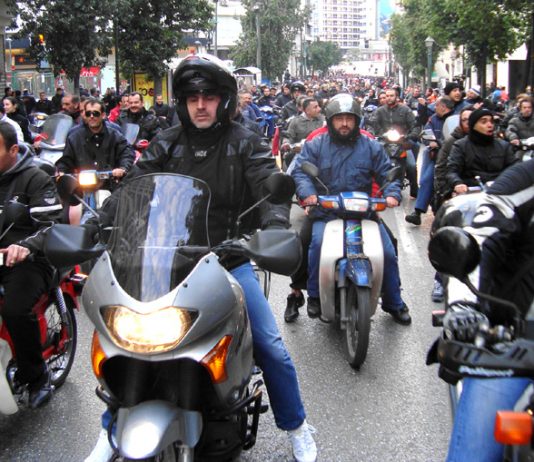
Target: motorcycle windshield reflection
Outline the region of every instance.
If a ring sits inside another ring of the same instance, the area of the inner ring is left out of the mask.
[[[65,145],[67,136],[73,124],[73,119],[69,115],[63,114],[54,114],[47,118],[43,126],[41,135],[43,139],[41,146],[45,145],[54,149],[54,147],[63,149]]]
[[[210,199],[210,191],[207,183],[194,178],[172,174],[151,174],[136,178],[123,185],[116,214],[114,226],[110,239],[109,251],[113,270],[119,284],[129,295],[140,301],[147,302],[155,300],[173,290],[190,272],[196,264],[199,257],[191,257],[191,252],[185,255],[185,246],[190,250],[192,246],[209,247],[207,228],[207,215]]]

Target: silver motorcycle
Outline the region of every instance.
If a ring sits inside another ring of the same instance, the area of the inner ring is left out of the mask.
[[[200,180],[175,174],[153,174],[135,178],[122,186],[113,228],[107,245],[93,243],[88,227],[56,226],[49,231],[45,252],[51,261],[71,261],[100,255],[87,281],[82,298],[84,308],[95,328],[92,344],[92,366],[99,383],[97,394],[107,405],[112,417],[108,430],[109,441],[123,460],[223,461],[235,458],[242,450],[251,448],[255,442],[260,413],[267,409],[262,404],[261,379],[251,384],[254,365],[252,341],[244,294],[238,282],[220,263],[219,257],[240,256],[252,259],[263,269],[289,275],[298,267],[301,254],[300,242],[293,230],[269,229],[211,247],[208,237],[208,209],[210,202],[210,191],[207,184]],[[264,198],[278,203],[288,200],[295,188],[285,188],[292,178],[276,173],[265,182],[268,193]]]

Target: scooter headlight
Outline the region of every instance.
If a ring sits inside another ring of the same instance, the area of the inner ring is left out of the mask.
[[[123,306],[109,306],[102,309],[103,319],[114,343],[129,351],[137,353],[162,353],[173,349],[178,345],[190,329],[197,317],[197,313],[176,307],[168,307],[148,313],[139,313]]]
[[[367,198],[344,198],[343,203],[345,210],[355,212],[365,212],[368,210],[369,202]]]

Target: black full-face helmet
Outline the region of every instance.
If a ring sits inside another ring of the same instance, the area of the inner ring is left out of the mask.
[[[186,103],[187,96],[200,93],[205,94],[217,94],[222,98],[217,111],[217,121],[224,125],[229,124],[236,110],[237,104],[237,83],[234,76],[220,59],[214,56],[205,54],[196,54],[185,57],[173,73],[172,87],[180,120],[184,125],[191,125]]]

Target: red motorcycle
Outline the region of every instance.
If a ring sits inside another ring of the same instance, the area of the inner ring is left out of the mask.
[[[55,269],[54,282],[50,290],[41,296],[33,308],[39,324],[43,357],[51,374],[51,385],[55,388],[59,388],[65,381],[73,364],[77,341],[77,326],[75,314],[75,310],[79,310],[78,297],[81,293],[86,277],[78,272],[78,267],[72,268]],[[11,414],[16,413],[20,405],[25,406],[28,400],[28,393],[27,386],[18,382],[15,377],[17,365],[15,352],[11,337],[1,317],[4,302],[3,295],[3,289],[0,285],[0,414]],[[4,213],[9,214],[6,207]]]

